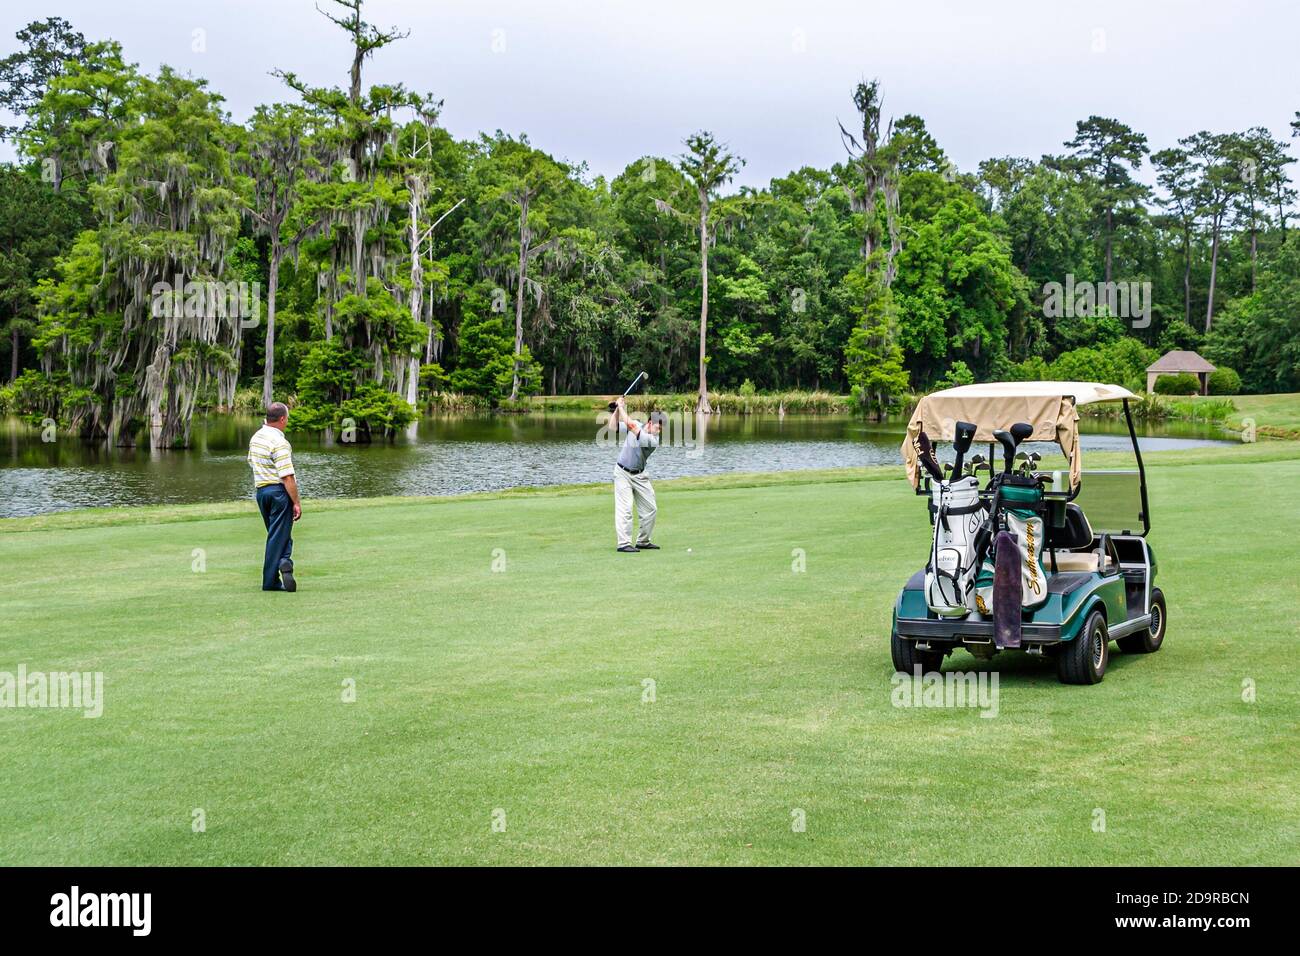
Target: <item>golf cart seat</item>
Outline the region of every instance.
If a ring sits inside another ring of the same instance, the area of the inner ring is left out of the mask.
[[[1113,561],[1109,556],[1105,556],[1104,561],[1098,551],[1077,551],[1065,552],[1057,551],[1056,556],[1056,572],[1065,572],[1080,571],[1090,573],[1107,573],[1113,568]],[[1050,572],[1051,568],[1050,557],[1044,561]]]
[[[1043,557],[1043,563],[1049,572],[1053,570],[1052,551],[1055,550],[1055,571],[1060,572],[1071,572],[1106,573],[1112,569],[1113,562],[1109,555],[1102,555],[1093,531],[1083,511],[1077,504],[1067,503],[1065,509],[1065,522],[1060,528],[1048,526],[1046,539],[1047,551]]]

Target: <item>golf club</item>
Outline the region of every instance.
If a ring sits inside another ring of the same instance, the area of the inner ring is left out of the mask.
[[[648,378],[647,373],[642,370],[623,394],[624,399],[640,382],[644,378]],[[608,403],[608,410],[612,412],[617,406],[617,401],[612,401]]]
[[[962,465],[964,456],[971,446],[976,432],[976,425],[967,422],[959,421],[955,423],[954,439],[953,443],[955,452],[955,457],[953,467],[953,476],[960,477],[962,473]]]
[[[916,442],[918,453],[918,459],[927,472],[937,481],[943,482],[943,474],[934,453],[933,446],[926,433],[922,431],[918,435]]]
[[[1004,450],[1004,475],[1013,473],[1016,447],[1033,433],[1033,426],[1023,422],[1019,422],[1012,425],[1009,431],[995,430],[992,435],[1002,446]]]

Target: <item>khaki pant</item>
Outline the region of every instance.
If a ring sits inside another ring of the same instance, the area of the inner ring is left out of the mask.
[[[645,473],[633,475],[616,465],[614,476],[615,524],[618,546],[623,547],[632,544],[633,514],[634,503],[640,522],[637,544],[650,543],[656,516],[656,502],[654,489]]]

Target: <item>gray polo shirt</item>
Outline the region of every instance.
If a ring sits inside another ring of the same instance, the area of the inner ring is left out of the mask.
[[[620,429],[620,434],[626,434],[617,461],[618,465],[631,472],[639,472],[645,469],[647,458],[659,445],[659,436],[651,435],[642,425],[638,436],[621,424]]]

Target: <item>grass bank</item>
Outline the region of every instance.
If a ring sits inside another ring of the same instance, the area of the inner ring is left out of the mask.
[[[710,392],[710,404],[716,414],[833,414],[849,412],[855,407],[851,396],[817,391],[788,391],[777,393],[747,394],[736,392]],[[698,396],[693,393],[657,393],[628,395],[628,408],[635,410],[694,411]],[[596,395],[592,396],[535,396],[528,400],[531,407],[543,410],[591,411],[604,410],[611,396]]]
[[[1236,408],[1227,418],[1225,423],[1240,431],[1248,418],[1254,422],[1257,434],[1265,437],[1295,440],[1300,439],[1300,393],[1278,393],[1280,394],[1231,396],[1230,400]],[[1198,405],[1216,401],[1214,397],[1198,397],[1185,400]]]
[[[614,554],[608,489],[583,487],[441,499],[311,502],[296,535],[302,587],[297,595],[263,594],[256,589],[261,526],[246,503],[69,514],[1,522],[0,613],[6,636],[0,669],[103,671],[104,714],[0,708],[0,772],[15,785],[0,793],[0,863],[184,864],[355,863],[829,863],[1214,864],[1291,863],[1300,849],[1300,775],[1293,754],[1300,713],[1300,667],[1292,653],[1296,583],[1283,574],[1293,548],[1285,534],[1240,534],[1293,521],[1296,505],[1265,489],[1300,481],[1296,445],[1275,443],[1150,456],[1154,544],[1171,609],[1167,646],[1151,658],[1115,654],[1105,683],[1089,688],[1059,686],[1052,665],[1006,654],[990,666],[1000,674],[999,713],[891,707],[887,633],[893,594],[923,560],[929,532],[924,510],[892,468],[661,482],[660,553]],[[960,652],[947,667],[986,667]],[[1093,832],[1094,809],[1106,811],[1106,833]],[[804,811],[806,831],[792,831],[792,811]],[[1255,703],[1241,700],[1245,680],[1255,684]],[[799,548],[807,571],[792,571]]]

